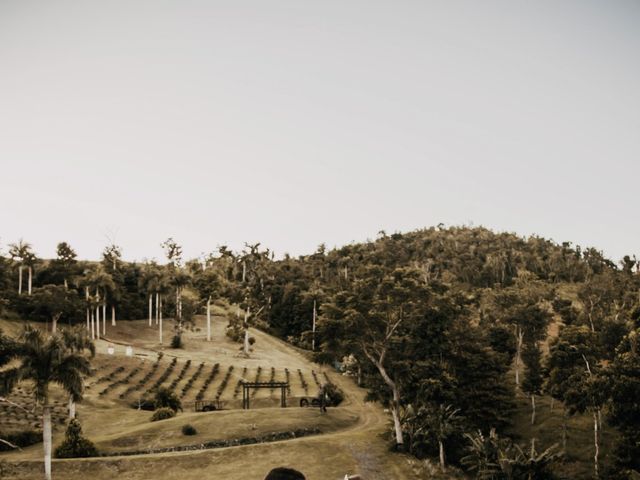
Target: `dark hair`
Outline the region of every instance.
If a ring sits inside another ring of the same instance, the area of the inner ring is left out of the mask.
[[[282,467],[277,467],[279,468],[272,469],[265,478],[265,480],[305,480],[305,476],[300,472],[296,470],[290,468]]]

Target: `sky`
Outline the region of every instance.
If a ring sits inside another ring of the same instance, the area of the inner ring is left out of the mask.
[[[229,0],[122,0],[102,1],[0,0],[0,250],[23,237],[40,257],[54,257],[56,243],[67,240],[83,259],[97,259],[107,242],[122,245],[125,260],[162,258],[161,242],[171,236],[183,245],[186,258],[226,245],[238,251],[246,243],[260,242],[280,255],[312,253],[321,242],[330,247],[375,238],[378,232],[408,231],[434,225],[474,225],[595,247],[616,260],[627,254],[639,253],[640,107],[640,1],[525,1]]]

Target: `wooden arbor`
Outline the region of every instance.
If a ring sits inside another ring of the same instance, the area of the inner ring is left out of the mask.
[[[253,387],[253,389],[267,388],[272,389],[279,388],[281,392],[281,408],[286,408],[286,392],[289,387],[289,383],[285,382],[242,382],[243,390],[243,409],[250,409],[250,391]]]

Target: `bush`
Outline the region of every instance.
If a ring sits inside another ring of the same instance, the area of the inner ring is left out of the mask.
[[[175,417],[176,413],[173,409],[165,407],[156,410],[152,416],[150,421],[157,421],[171,418]]]
[[[197,434],[197,430],[192,425],[188,424],[187,424],[182,427],[182,431],[183,435],[187,435],[190,436],[195,435]]]
[[[167,408],[171,409],[175,412],[182,409],[180,400],[177,396],[173,391],[169,389],[164,387],[160,387],[157,391],[155,396],[155,400],[154,404],[156,409]]]
[[[94,444],[89,440],[82,436],[82,429],[80,423],[77,419],[72,419],[69,423],[65,435],[65,440],[56,449],[54,454],[56,458],[76,458],[97,456],[98,452]]]
[[[171,348],[183,348],[183,344],[181,334],[175,334],[172,339],[171,344]]]
[[[328,406],[338,406],[344,399],[344,394],[342,390],[336,385],[332,383],[328,383],[324,385],[325,392],[328,398]]]
[[[0,437],[18,447],[27,447],[33,445],[42,441],[42,432],[34,430],[26,430],[18,432],[5,434],[0,433]],[[0,443],[0,452],[13,450],[11,447],[3,443]]]

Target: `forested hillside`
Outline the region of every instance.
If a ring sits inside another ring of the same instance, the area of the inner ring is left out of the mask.
[[[200,259],[183,262],[180,245],[171,239],[164,242],[167,264],[123,262],[119,246],[107,246],[101,262],[78,261],[70,245],[61,242],[56,259],[39,260],[27,243],[18,242],[0,260],[0,296],[3,315],[50,322],[85,323],[92,331],[115,321],[164,316],[173,319],[171,335],[178,338],[194,313],[206,313],[213,302],[224,299],[237,307],[228,332],[247,353],[251,342],[248,326],[258,326],[308,351],[319,361],[331,364],[352,376],[390,410],[390,442],[399,450],[445,464],[455,464],[481,478],[552,478],[563,473],[562,462],[579,462],[583,472],[607,478],[627,478],[640,467],[640,357],[636,348],[640,323],[640,277],[635,257],[626,257],[617,264],[593,249],[557,243],[538,237],[525,238],[480,228],[429,228],[404,234],[380,234],[376,240],[329,250],[322,246],[307,256],[275,260],[271,252],[256,243],[237,253],[223,247]],[[522,446],[517,434],[523,420],[514,413],[525,398],[530,411],[525,423],[539,424],[540,402],[553,398],[563,426],[544,435],[558,440],[555,447],[540,441]],[[577,415],[590,421],[591,431],[586,439],[567,433],[566,424]],[[588,457],[568,459],[563,453],[576,441],[589,445]],[[607,456],[601,455],[602,429],[613,435],[615,446]]]

